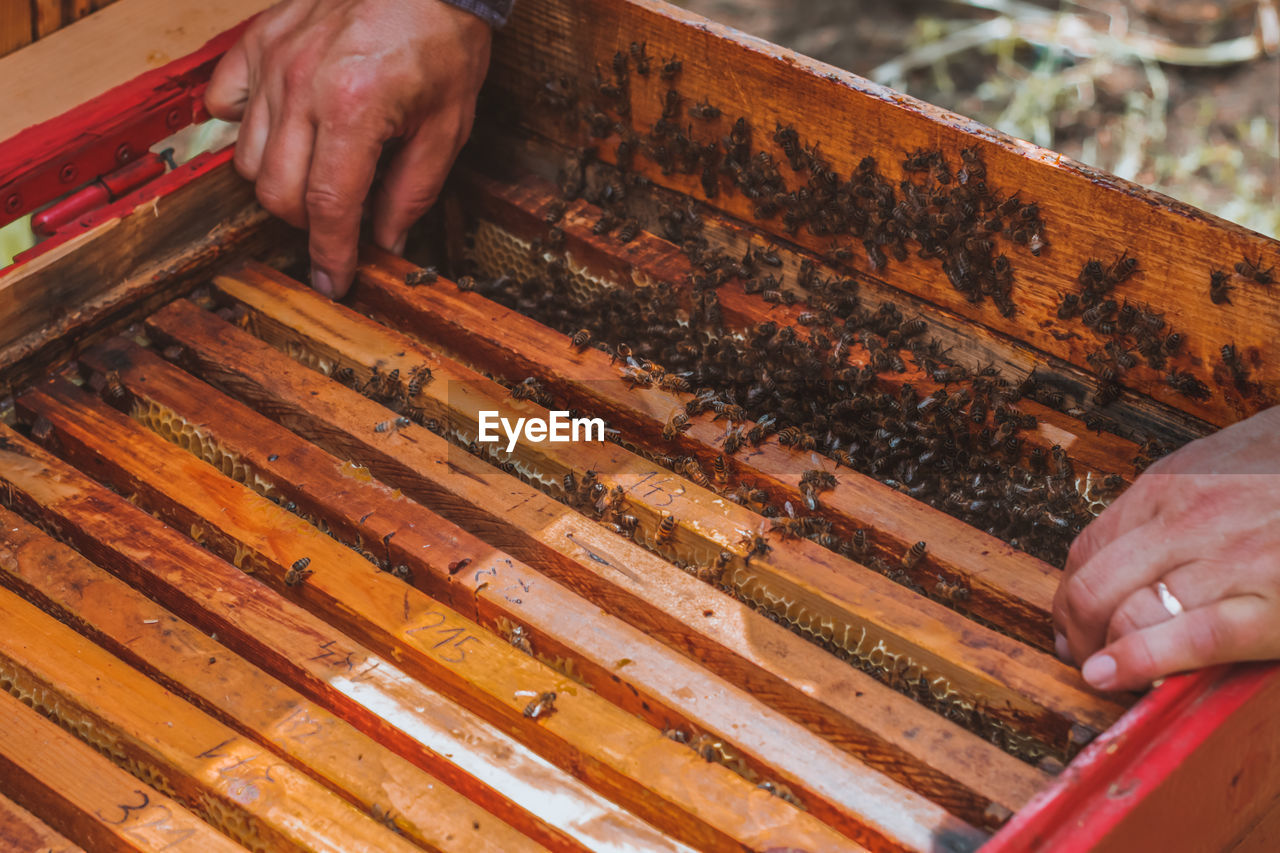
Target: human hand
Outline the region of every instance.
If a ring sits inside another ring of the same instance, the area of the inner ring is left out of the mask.
[[[1276,407],[1186,446],[1154,464],[1074,541],[1052,609],[1060,656],[1083,662],[1083,677],[1099,690],[1141,689],[1164,675],[1224,662],[1280,658],[1280,407]],[[1156,585],[1161,582],[1186,611],[1176,616],[1163,604]]]
[[[489,26],[475,15],[435,0],[283,0],[260,15],[216,68],[205,97],[213,116],[242,123],[235,154],[236,169],[255,185],[262,206],[297,227],[309,228],[313,287],[336,299],[345,294],[354,276],[361,217],[383,149],[395,147],[372,200],[373,240],[383,248],[400,254],[409,228],[432,204],[473,123],[476,96],[487,70],[491,36]]]

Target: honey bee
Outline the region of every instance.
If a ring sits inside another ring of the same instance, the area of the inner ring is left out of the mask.
[[[1260,254],[1258,260],[1254,261],[1247,256],[1235,264],[1235,271],[1243,277],[1251,279],[1259,284],[1269,285],[1274,283],[1273,273],[1275,266],[1265,269],[1261,269],[1262,258]]]
[[[713,474],[716,481],[721,484],[727,483],[729,476],[729,464],[724,454],[718,454],[713,464]]]
[[[412,422],[409,418],[401,416],[391,420],[381,422],[375,425],[374,430],[377,433],[381,433],[392,432],[409,426]]]
[[[424,384],[432,379],[432,371],[425,363],[417,366],[412,369],[409,374],[409,379],[406,391],[409,399],[415,398],[419,395]]]
[[[938,576],[932,592],[936,597],[951,605],[958,605],[970,599],[970,589],[962,583],[951,583]]]
[[[1229,274],[1222,270],[1212,270],[1210,274],[1210,297],[1212,302],[1219,305],[1231,303],[1229,294],[1230,290],[1229,279]]]
[[[911,571],[918,565],[925,555],[927,548],[927,543],[922,540],[913,544],[904,554],[901,560],[900,565],[903,570]]]
[[[119,408],[128,400],[128,393],[121,380],[120,373],[114,369],[105,373],[103,380],[103,388],[102,392],[104,400],[114,407]]]
[[[584,349],[589,345],[592,338],[591,332],[587,328],[582,328],[573,334],[570,343],[572,347],[580,350]]]
[[[694,105],[690,106],[688,112],[696,118],[704,120],[713,120],[720,117],[722,114],[721,110],[704,100]]]
[[[576,477],[572,471],[568,471],[563,477],[561,483],[564,493],[568,496],[576,495],[578,491],[578,485]]]
[[[660,70],[660,79],[667,81],[673,80],[682,70],[682,61],[673,56],[666,60],[663,64]]]
[[[467,275],[458,277],[455,283],[458,290],[465,292],[469,292],[475,290],[476,284],[474,277]]]
[[[523,711],[523,716],[530,719],[535,720],[546,718],[555,712],[555,705],[557,694],[551,691],[542,693],[536,698],[527,704]]]
[[[626,244],[632,242],[639,234],[641,227],[640,222],[635,219],[627,219],[623,223],[617,234],[617,238],[621,243]]]
[[[314,572],[308,569],[312,559],[308,557],[303,557],[294,562],[290,568],[286,573],[284,580],[286,585],[292,587],[302,585]]]
[[[692,457],[685,457],[682,464],[682,473],[700,487],[708,489],[714,489],[713,484],[696,460]]]
[[[669,441],[674,440],[683,432],[687,430],[690,426],[688,415],[683,409],[675,409],[669,416],[662,431],[662,435],[664,439]]]
[[[657,528],[655,540],[657,546],[664,546],[670,543],[674,536],[677,525],[676,517],[669,512],[664,512]]]
[[[741,448],[743,441],[743,431],[741,427],[735,427],[726,431],[723,443],[724,455],[731,455],[735,453]]]
[[[409,287],[414,287],[422,285],[428,285],[434,283],[438,277],[438,271],[433,267],[424,267],[406,273],[404,277],[404,284]]]
[[[1190,372],[1175,370],[1166,375],[1166,382],[1175,390],[1192,400],[1204,400],[1210,397],[1209,388]]]
[[[629,50],[631,58],[635,66],[636,72],[641,76],[648,76],[650,68],[649,59],[646,53],[646,42],[636,42],[634,41],[630,43]]]
[[[676,374],[663,374],[659,381],[659,387],[668,391],[683,393],[687,393],[691,390],[688,380],[684,376]]]

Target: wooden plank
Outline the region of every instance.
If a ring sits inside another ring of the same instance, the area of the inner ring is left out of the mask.
[[[9,511],[0,508],[0,581],[45,611],[54,614],[114,654],[231,727],[294,764],[408,838],[429,850],[488,851],[544,850],[448,786],[266,674],[252,664]]]
[[[33,702],[33,706],[76,731],[121,764],[196,808],[205,821],[247,846],[271,850],[309,849],[335,851],[367,848],[408,853],[416,848],[297,770],[190,705],[8,590],[0,590],[0,613],[7,628],[0,640],[0,672],[10,684],[9,691]]]
[[[429,288],[405,288],[403,278],[413,265],[372,251],[358,273],[357,308],[452,352],[465,353],[468,364],[515,385],[533,375],[562,406],[602,416],[626,435],[629,442],[659,455],[695,457],[707,473],[724,450],[727,424],[710,413],[689,419],[689,428],[669,439],[664,430],[672,412],[683,409],[688,397],[656,388],[630,389],[621,379],[616,360],[592,347],[577,352],[565,335],[474,293],[463,293],[446,281]],[[948,605],[974,614],[1021,640],[1052,652],[1053,640],[1050,612],[1060,576],[1056,569],[998,539],[855,471],[839,468],[837,487],[821,494],[821,516],[832,522],[836,534],[847,542],[862,529],[870,547],[860,560],[878,557],[896,569],[915,542],[928,539],[928,556],[903,572],[904,578]],[[773,505],[806,506],[800,483],[802,472],[819,466],[811,453],[782,446],[775,437],[756,447],[746,446],[737,454],[726,454],[735,473],[724,489],[745,481],[769,493]],[[722,287],[720,302],[726,317],[737,307]]]
[[[117,330],[139,314],[164,303],[187,280],[220,261],[252,251],[260,253],[279,243],[276,227],[263,227],[268,215],[254,202],[252,186],[237,176],[227,154],[186,165],[156,182],[173,186],[172,192],[141,204],[126,216],[99,224],[85,234],[25,265],[0,274],[0,390],[0,394],[10,393],[43,373],[49,363],[112,330]],[[204,180],[188,180],[194,174],[204,175]]]
[[[198,627],[382,744],[434,774],[527,835],[555,850],[683,850],[687,850],[536,756],[520,742],[412,678],[401,669],[208,552],[127,501],[5,427],[0,427],[0,476],[5,500],[39,523],[59,530],[78,550]]]
[[[1084,326],[1057,321],[1060,293],[1073,288],[1083,265],[1092,257],[1110,263],[1125,252],[1139,259],[1139,272],[1118,290],[1118,297],[1154,305],[1185,338],[1186,354],[1173,362],[1179,370],[1190,370],[1212,389],[1209,399],[1195,402],[1175,392],[1154,369],[1142,367],[1124,375],[1125,384],[1213,423],[1226,424],[1271,405],[1274,395],[1263,392],[1244,400],[1214,379],[1220,345],[1230,342],[1259,359],[1250,379],[1272,388],[1280,377],[1280,309],[1267,288],[1235,278],[1230,304],[1216,305],[1208,297],[1210,272],[1250,258],[1265,267],[1280,263],[1280,243],[1137,186],[826,65],[654,0],[535,0],[521,4],[495,44],[491,87],[508,123],[512,116],[567,146],[596,145],[601,158],[616,163],[616,137],[609,130],[618,118],[644,141],[663,110],[665,91],[674,86],[687,106],[705,100],[722,110],[721,118],[705,122],[680,115],[671,123],[697,145],[721,141],[739,115],[751,118],[755,150],[773,153],[789,191],[806,184],[807,175],[793,175],[772,136],[779,125],[795,127],[801,145],[815,145],[839,177],[852,175],[862,157],[872,155],[891,189],[908,176],[901,163],[912,150],[941,151],[956,172],[962,149],[975,148],[986,163],[988,187],[1038,205],[1049,245],[1038,257],[1009,240],[998,244],[1013,259],[1015,317],[1002,317],[988,299],[974,305],[950,285],[936,260],[893,261],[878,278],[1088,370],[1085,354],[1101,345]],[[682,71],[671,83],[656,74],[629,74],[628,116],[607,113],[606,137],[592,140],[561,112],[547,108],[546,82],[564,76],[583,103],[593,101],[596,69],[609,69],[616,51],[626,55],[632,42],[644,43],[655,64],[671,55],[683,61]],[[701,169],[663,173],[640,145],[635,170],[660,185],[702,198]],[[744,220],[752,220],[754,203],[725,182],[710,204]],[[788,239],[814,251],[827,251],[832,239],[800,227]],[[759,224],[773,234],[786,234],[780,216]],[[869,269],[860,257],[853,266]]]
[[[147,72],[196,50],[207,41],[270,5],[269,0],[213,0],[188,8],[161,0],[122,0],[44,38],[22,52],[15,53],[0,61],[0,78],[7,82],[0,96],[0,140],[8,139],[23,129],[47,121]],[[5,2],[2,7],[14,14],[31,15],[28,2]],[[27,17],[27,39],[19,44],[30,42],[30,21]],[[19,45],[6,48],[0,41],[0,53]]]
[[[90,850],[117,853],[124,851],[189,851],[193,853],[233,853],[244,849],[205,823],[172,798],[134,777],[6,691],[0,691],[0,790],[57,827],[58,832]],[[46,853],[77,850],[65,839],[28,826],[25,832],[10,834],[11,824],[5,824],[0,838],[5,850],[37,850]]]
[[[1073,667],[962,618],[955,613],[809,541],[773,538],[769,553],[751,555],[744,544],[770,524],[764,518],[612,444],[580,443],[573,445],[518,443],[511,458],[546,483],[558,484],[567,473],[595,470],[606,490],[619,484],[626,510],[638,518],[637,538],[686,562],[712,569],[722,550],[735,556],[724,561],[720,582],[761,606],[768,606],[855,654],[871,658],[899,683],[931,685],[930,693],[952,712],[989,718],[1015,738],[1034,737],[1061,756],[1071,751],[1073,725],[1099,731],[1121,714],[1122,705],[1092,693]],[[274,345],[306,354],[334,368],[352,368],[357,383],[368,380],[370,364],[406,376],[420,363],[431,367],[436,380],[423,387],[414,404],[468,438],[476,435],[477,411],[494,411],[509,419],[531,415],[546,418],[545,410],[529,401],[513,401],[503,387],[355,313],[320,298],[272,270],[253,265],[215,280],[217,290],[254,311],[248,321]],[[657,524],[667,516],[676,519],[675,531],[664,541],[657,539]]]
[[[564,234],[564,252],[573,254],[574,265],[619,286],[634,288],[637,281],[673,282],[683,295],[687,308],[692,304],[689,282],[699,272],[677,246],[644,230],[629,243],[620,243],[616,233],[598,236],[592,231],[604,210],[580,199],[570,204],[556,224]],[[1020,432],[1024,449],[1038,448],[1047,454],[1055,444],[1067,451],[1079,474],[1091,473],[1098,479],[1115,472],[1132,481],[1137,444],[1108,433],[1095,435],[1083,422],[1025,397],[1011,407],[1038,420],[1037,429]],[[516,182],[495,180],[472,172],[466,176],[467,206],[525,241],[545,239],[548,228],[546,217],[560,197],[555,185],[531,176]],[[810,309],[802,303],[792,306],[766,303],[759,295],[747,295],[739,279],[717,289],[720,308],[729,327],[742,333],[762,322],[790,325],[804,341],[811,335],[798,319]],[[721,217],[709,225],[705,219],[702,234],[711,240],[719,230],[736,230],[720,243],[732,258],[741,258],[749,248],[772,251],[781,263],[775,273],[784,280],[798,277],[799,264],[809,260],[820,278],[840,277],[842,272],[824,264],[820,255],[794,252],[749,238],[746,230]],[[909,384],[922,399],[946,388],[911,359],[906,348],[902,350],[905,372],[881,371],[876,374],[876,389],[895,394]],[[843,364],[860,368],[872,365],[871,353],[862,342],[850,341]],[[981,335],[981,330],[952,317],[953,324],[966,326],[970,336]],[[930,326],[923,336],[934,338],[934,316],[922,315]],[[994,413],[989,411],[981,426],[996,427]],[[860,282],[859,295],[865,306],[873,303]],[[495,277],[510,271],[493,267],[484,271]],[[479,265],[491,262],[476,252],[472,254]],[[808,291],[797,285],[787,289],[803,295]],[[1009,379],[1020,380],[1030,368]],[[966,421],[973,433],[981,428]],[[948,351],[946,364],[956,363]],[[876,279],[866,278],[873,287]]]
[[[393,419],[394,412],[337,383],[330,383],[235,326],[182,300],[149,318],[146,332],[187,368],[339,456],[368,467],[379,478],[551,576],[720,674],[864,761],[976,822],[992,803],[1013,812],[1044,784],[1044,777],[950,722],[935,716],[856,669],[832,661],[822,651],[758,613],[619,536],[614,535],[519,480],[505,475],[417,425],[390,433],[371,432],[368,425]],[[947,826],[906,806],[919,807],[904,798],[897,814],[881,815],[889,830],[906,833],[909,826]]]
[[[31,15],[32,11],[30,4],[24,0],[11,0],[0,5],[0,56],[10,53],[30,43],[33,38],[33,23]],[[9,135],[0,133],[0,138]]]
[[[16,853],[83,853],[81,848],[73,844],[43,821],[7,797],[0,795],[0,844]]]
[[[618,621],[522,561],[495,554],[487,568],[469,566],[458,584],[451,568],[486,548],[481,540],[379,482],[360,482],[350,476],[350,466],[121,338],[83,355],[82,364],[99,372],[114,371],[134,399],[133,417],[207,460],[236,459],[241,480],[255,484],[256,491],[297,505],[299,514],[320,522],[342,542],[370,543],[376,559],[408,568],[414,585],[459,610],[475,608],[477,621],[502,635],[519,626],[521,649],[572,673],[594,691],[660,728],[695,734],[723,746],[706,752],[758,784],[783,785],[808,812],[862,843],[896,849],[929,849],[937,838],[886,837],[874,828],[885,823],[881,815],[902,811],[905,803],[957,842],[966,837],[975,849],[982,836],[915,799],[915,795],[871,772],[851,755],[834,750],[817,736],[639,630]],[[386,541],[385,559],[376,556],[377,542]]]
[[[716,849],[772,845],[861,849],[808,815],[675,742],[444,605],[386,573],[378,571],[352,551],[268,500],[64,382],[56,381],[22,396],[20,405],[29,417],[47,419],[61,451],[79,466],[136,495],[141,502],[182,528],[193,526],[204,544],[288,594],[379,652],[400,658],[413,674],[468,703],[495,724],[509,727],[541,754],[608,795],[619,798],[637,815],[690,842]],[[300,558],[310,559],[314,575],[302,583],[288,584],[284,578]],[[555,692],[554,711],[547,716],[531,712],[531,699]],[[472,557],[478,565],[487,565],[494,549],[486,548]]]

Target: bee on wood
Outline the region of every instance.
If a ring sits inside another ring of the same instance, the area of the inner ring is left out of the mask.
[[[659,380],[659,387],[667,391],[683,393],[687,393],[691,390],[688,380],[683,376],[676,374],[663,374]]]
[[[617,238],[621,243],[626,244],[632,242],[639,234],[641,226],[638,220],[634,219],[627,219],[623,223],[617,234]]]
[[[665,81],[673,80],[682,70],[682,61],[673,56],[666,60],[664,62],[660,69],[660,78]]]
[[[103,379],[103,385],[102,394],[105,401],[115,408],[121,408],[128,400],[129,395],[121,380],[119,372],[115,370],[105,372]]]
[[[404,279],[404,284],[409,287],[414,287],[422,285],[428,285],[434,283],[438,277],[438,271],[433,267],[426,267],[413,270],[405,274]]]
[[[804,538],[829,533],[832,524],[827,520],[819,516],[805,516],[801,517],[791,517],[773,520],[772,530],[782,531],[783,535],[788,538]]]
[[[533,720],[542,719],[548,717],[555,712],[556,693],[551,691],[542,693],[532,701],[527,704],[523,711],[523,716]]]
[[[655,539],[655,544],[660,547],[669,544],[673,539],[677,525],[676,517],[669,512],[664,512],[657,528]]]
[[[743,432],[742,427],[735,427],[728,430],[725,435],[723,443],[724,455],[731,455],[737,452],[741,447],[743,443]]]
[[[631,514],[624,514],[617,515],[616,522],[619,528],[619,532],[626,537],[633,539],[639,523],[638,518]]]
[[[689,418],[684,409],[675,409],[669,416],[662,430],[662,437],[667,441],[675,440],[679,435],[690,427]]]
[[[1229,274],[1222,270],[1213,270],[1210,274],[1210,283],[1209,292],[1212,303],[1220,305],[1231,303],[1230,296]]]
[[[459,277],[456,281],[455,284],[458,290],[464,292],[470,292],[476,290],[476,281],[474,277],[467,275]]]
[[[1200,401],[1210,398],[1210,392],[1207,386],[1190,372],[1175,370],[1166,375],[1165,379],[1168,385],[1189,399]]]
[[[572,335],[570,342],[571,347],[581,350],[586,348],[590,344],[592,337],[591,332],[585,328],[581,328]]]
[[[401,416],[391,420],[380,422],[374,426],[375,433],[382,433],[393,432],[409,426],[411,422],[409,418]]]
[[[681,467],[683,474],[699,486],[710,490],[714,488],[710,479],[703,470],[697,461],[692,457],[685,457]]]
[[[924,557],[927,549],[927,543],[922,540],[914,543],[904,554],[899,564],[903,570],[910,571],[914,569]]]
[[[713,120],[720,117],[722,114],[721,110],[704,100],[689,107],[688,111],[690,115],[703,120]]]
[[[333,372],[332,377],[344,385],[353,386],[355,377],[353,368],[349,367],[341,367]]]
[[[1273,273],[1275,266],[1265,269],[1261,269],[1262,258],[1260,254],[1258,260],[1254,261],[1247,256],[1243,257],[1242,261],[1235,263],[1235,271],[1243,277],[1250,279],[1259,284],[1269,285],[1274,283]]]
[[[567,496],[575,496],[578,492],[578,483],[575,475],[571,470],[563,476],[561,484],[564,492]]]
[[[423,385],[431,380],[433,375],[431,370],[425,363],[417,366],[412,369],[409,374],[409,379],[406,390],[408,398],[412,399],[417,397],[420,393]]]
[[[646,53],[646,42],[636,42],[634,41],[630,43],[629,49],[630,55],[635,67],[636,72],[641,76],[648,76],[650,70],[649,59]]]
[[[962,583],[950,583],[938,577],[933,589],[934,595],[948,604],[957,605],[966,602],[970,597],[970,589]]]
[[[539,402],[549,399],[549,396],[539,381],[534,377],[526,377],[523,381],[513,386],[510,391],[510,396],[516,400],[531,400]]]
[[[387,570],[391,575],[399,579],[408,583],[412,583],[413,574],[410,568],[404,564],[397,564]]]
[[[728,482],[729,476],[729,464],[724,453],[716,455],[713,465],[713,474],[715,481],[723,485]]]
[[[1224,365],[1228,368],[1237,387],[1241,387],[1247,378],[1247,369],[1243,362],[1240,358],[1234,343],[1222,345],[1220,352]]]
[[[302,585],[314,572],[308,569],[312,559],[308,557],[303,557],[294,562],[290,568],[286,573],[284,580],[286,585],[292,587]]]
[[[626,380],[630,388],[641,387],[650,387],[653,383],[653,377],[649,372],[638,366],[629,366],[621,369],[621,377]]]
[[[561,220],[567,208],[567,202],[562,199],[556,199],[549,203],[543,218],[545,223],[549,225],[553,225]]]
[[[763,526],[768,522],[762,522],[760,531],[755,533],[745,532],[739,543],[747,546],[748,552],[743,560],[747,563],[755,556],[763,556],[770,552],[772,549],[763,535]]]

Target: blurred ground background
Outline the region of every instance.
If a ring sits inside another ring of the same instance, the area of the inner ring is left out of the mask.
[[[1280,26],[1276,0],[1117,0],[1082,3],[1005,0],[676,0],[677,5],[866,77],[1157,190],[1270,236],[1280,237]]]

